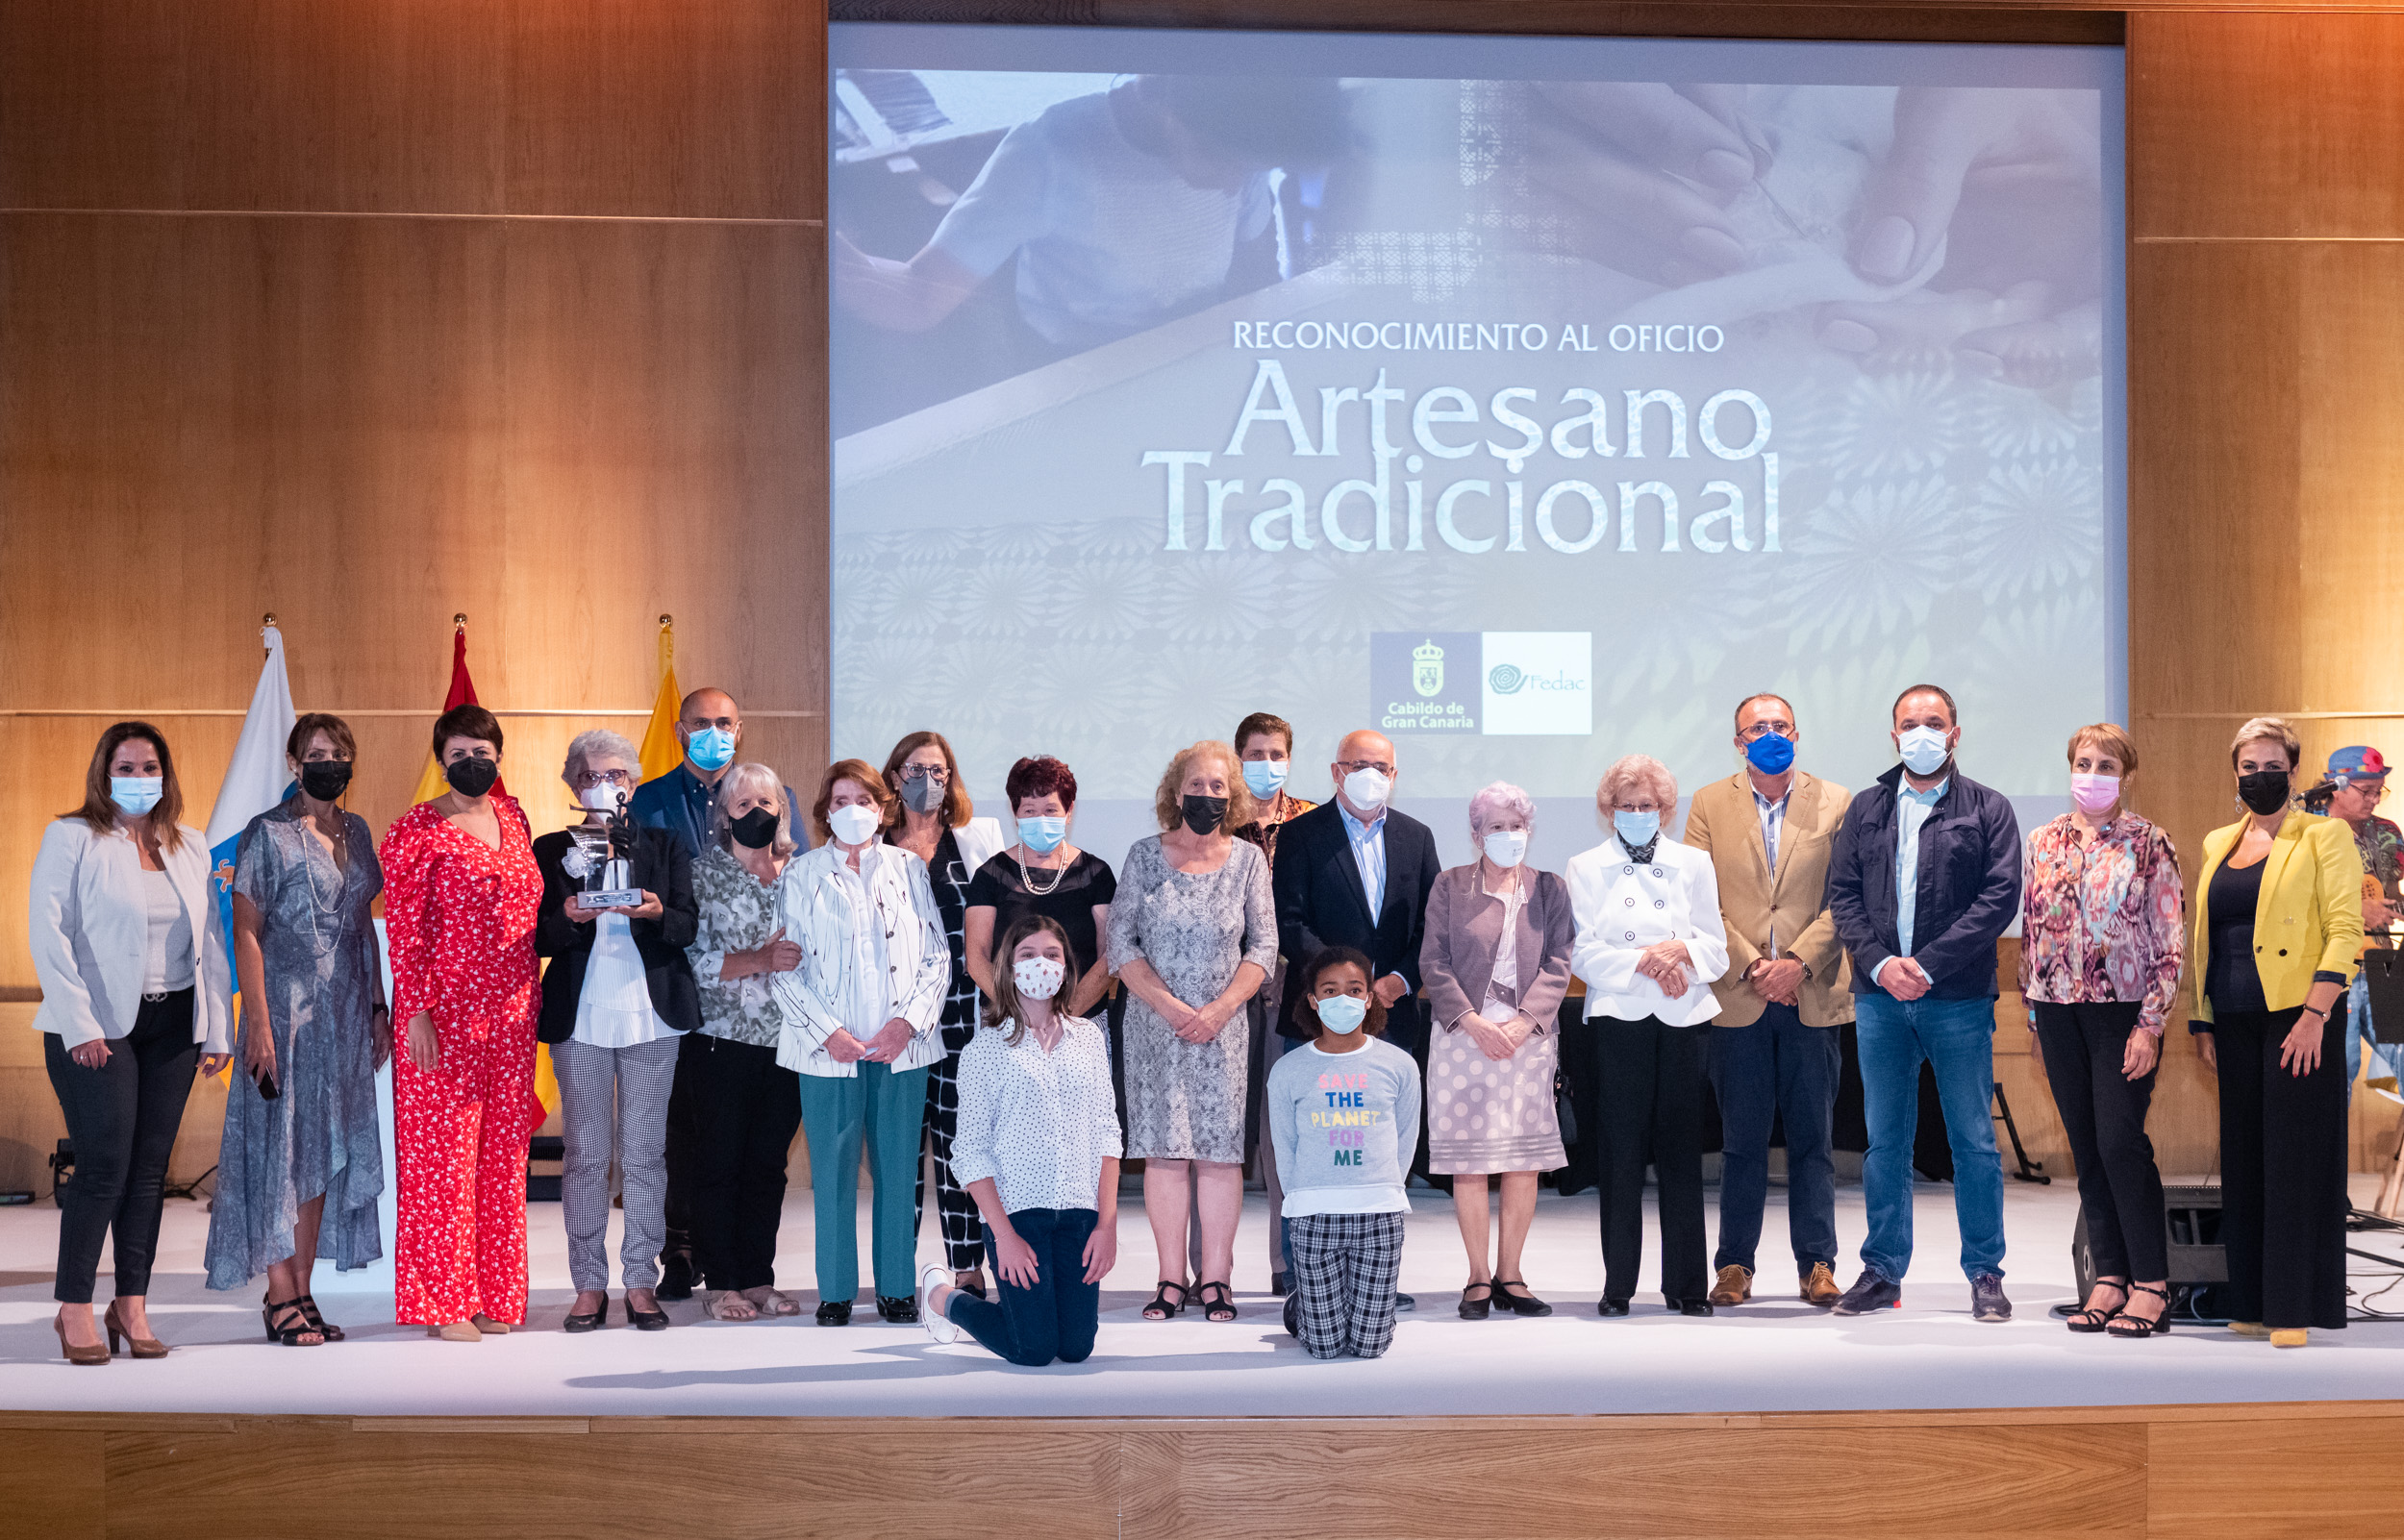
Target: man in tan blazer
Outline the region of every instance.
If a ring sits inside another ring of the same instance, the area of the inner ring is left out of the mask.
[[[1683,842],[1712,854],[1729,951],[1730,968],[1713,986],[1719,1006],[1707,1060],[1723,1125],[1723,1156],[1714,1306],[1734,1306],[1750,1298],[1766,1191],[1768,1141],[1774,1118],[1783,1118],[1787,1152],[1790,1234],[1804,1301],[1827,1306],[1839,1299],[1831,1136],[1841,1055],[1834,1028],[1854,1019],[1846,959],[1823,899],[1829,857],[1851,798],[1845,789],[1796,769],[1794,712],[1782,696],[1763,694],[1747,698],[1735,711],[1736,746],[1747,758],[1745,771],[1698,788],[1691,799]]]

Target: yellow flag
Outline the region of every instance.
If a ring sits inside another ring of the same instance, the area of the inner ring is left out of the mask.
[[[672,617],[662,615],[658,644],[660,679],[654,708],[640,745],[639,758],[641,775],[646,782],[664,776],[685,759],[685,747],[676,733],[681,715],[681,696],[673,667]]]

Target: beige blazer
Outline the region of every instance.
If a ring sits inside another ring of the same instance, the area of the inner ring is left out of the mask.
[[[1766,1003],[1740,975],[1766,952],[1774,925],[1780,954],[1801,960],[1811,973],[1798,995],[1799,1016],[1808,1027],[1831,1027],[1855,1020],[1848,963],[1825,903],[1826,877],[1833,845],[1851,800],[1846,789],[1795,771],[1781,833],[1778,869],[1772,881],[1749,777],[1743,773],[1698,787],[1691,799],[1682,843],[1712,854],[1728,950],[1729,967],[1712,985],[1720,1007],[1716,1026],[1746,1027],[1760,1019]]]

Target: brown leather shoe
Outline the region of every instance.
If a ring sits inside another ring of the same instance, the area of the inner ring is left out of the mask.
[[[1804,1302],[1820,1306],[1833,1305],[1843,1294],[1829,1266],[1824,1263],[1815,1263],[1809,1274],[1802,1279],[1799,1289],[1799,1296]]]
[[[1750,1299],[1751,1271],[1740,1265],[1730,1264],[1719,1269],[1715,1286],[1708,1297],[1709,1304],[1715,1307],[1733,1306],[1746,1302]]]

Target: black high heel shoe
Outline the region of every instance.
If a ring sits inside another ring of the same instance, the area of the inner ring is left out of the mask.
[[[570,1312],[563,1317],[561,1329],[569,1333],[587,1333],[606,1327],[608,1314],[608,1296],[604,1291],[599,1309],[588,1312]]]
[[[630,1295],[623,1303],[626,1316],[630,1325],[642,1331],[655,1331],[666,1329],[671,1323],[665,1311],[644,1311],[637,1309]]]
[[[321,1314],[313,1295],[305,1294],[297,1299],[296,1303],[313,1327],[327,1343],[345,1341],[346,1333],[342,1329],[327,1322]]]
[[[1495,1284],[1486,1280],[1473,1280],[1465,1286],[1458,1305],[1458,1315],[1464,1320],[1484,1320],[1490,1317],[1495,1294]],[[1471,1299],[1469,1290],[1486,1290],[1486,1298]]]
[[[2167,1333],[2170,1329],[2167,1309],[2169,1300],[2166,1290],[2136,1283],[2131,1292],[2150,1295],[2164,1302],[2164,1314],[2149,1320],[2127,1313],[2125,1304],[2120,1312],[2114,1315],[2104,1329],[2105,1334],[2119,1338],[2140,1338]]]
[[[1493,1302],[1496,1306],[1513,1314],[1529,1318],[1544,1317],[1553,1314],[1553,1306],[1532,1295],[1523,1279],[1498,1279],[1493,1282]],[[1514,1289],[1522,1291],[1515,1294]]]
[[[296,1299],[284,1302],[269,1302],[262,1311],[266,1341],[288,1347],[306,1347],[321,1345],[324,1339],[318,1328],[311,1324]],[[318,1343],[306,1342],[301,1339],[314,1335],[319,1337]],[[111,1334],[114,1338],[115,1330],[113,1321]]]

